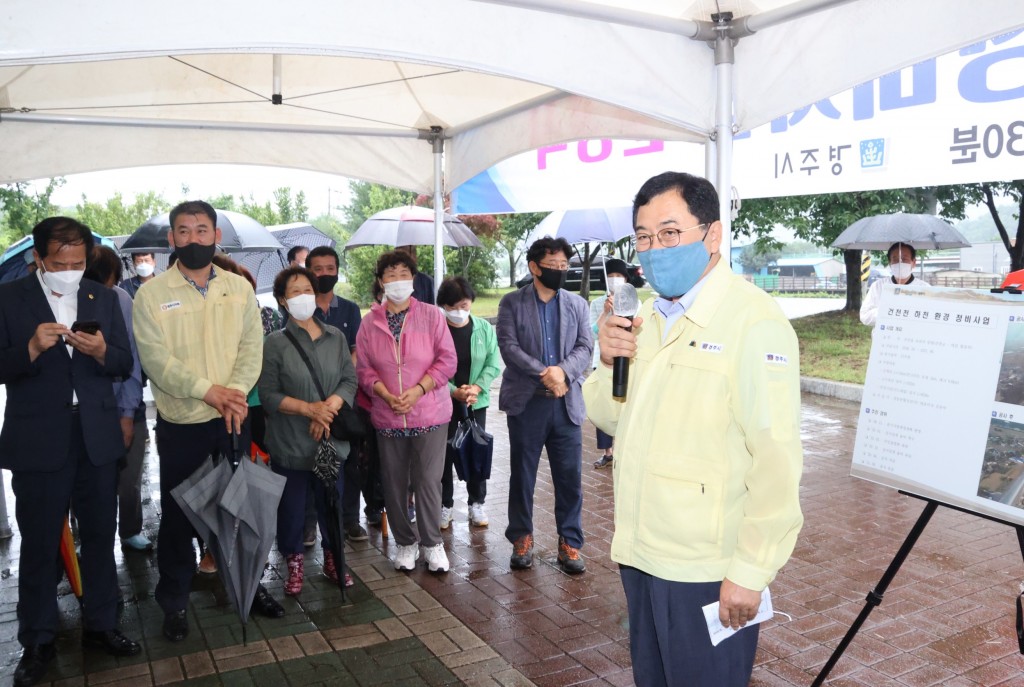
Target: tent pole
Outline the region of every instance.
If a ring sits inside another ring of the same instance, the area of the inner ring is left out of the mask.
[[[709,135],[704,145],[705,155],[705,178],[717,184],[717,153],[714,135]]]
[[[432,146],[434,166],[434,262],[434,293],[435,297],[445,273],[442,242],[443,236],[444,205],[443,190],[443,163],[444,137],[440,127],[432,126],[430,141]]]
[[[713,15],[718,33],[714,44],[717,84],[715,144],[717,156],[717,164],[715,172],[715,185],[719,196],[720,216],[722,227],[721,245],[719,251],[731,265],[731,203],[732,191],[731,172],[733,143],[733,67],[735,62],[734,41],[727,34],[732,17],[728,12],[720,15]]]

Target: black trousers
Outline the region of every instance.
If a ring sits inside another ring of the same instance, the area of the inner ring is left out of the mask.
[[[156,429],[156,439],[160,465],[161,516],[158,537],[157,558],[159,577],[154,596],[166,614],[186,609],[196,565],[195,553],[192,542],[194,530],[170,492],[193,473],[209,455],[231,456],[231,438],[226,429],[224,420],[220,418],[197,424],[178,424],[170,422],[158,415]],[[248,454],[251,438],[248,417],[238,440],[244,456]]]
[[[53,642],[58,628],[58,610],[55,575],[60,541],[70,502],[74,500],[81,544],[81,573],[83,588],[83,625],[88,630],[106,631],[117,627],[117,604],[119,593],[113,548],[116,525],[118,466],[116,461],[99,466],[92,464],[86,453],[80,418],[77,413],[72,416],[68,462],[56,472],[12,471],[12,486],[16,501],[16,517],[21,534],[17,616],[19,621],[18,640],[24,646]]]

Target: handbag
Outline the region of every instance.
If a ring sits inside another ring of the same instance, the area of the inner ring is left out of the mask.
[[[362,419],[353,407],[349,404],[345,403],[334,418],[331,424],[331,435],[336,439],[343,441],[356,442],[361,440],[366,434],[366,426]],[[285,335],[293,345],[306,365],[309,371],[315,386],[322,400],[326,400],[327,396],[309,359],[297,340],[290,331],[284,330]]]
[[[472,479],[490,479],[493,453],[493,436],[485,431],[477,422],[472,410],[460,402],[463,414],[457,425],[452,437],[448,441],[449,450],[453,452],[453,463],[460,481]]]

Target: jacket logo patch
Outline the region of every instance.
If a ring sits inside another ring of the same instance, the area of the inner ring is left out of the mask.
[[[165,303],[160,305],[160,310],[164,312],[172,310],[179,307],[182,305],[180,301],[170,301],[172,302]]]
[[[770,353],[766,353],[765,358],[765,362],[769,364],[780,365],[788,365],[788,357],[784,355],[780,354]]]
[[[721,353],[723,350],[723,345],[719,343],[701,342],[700,346],[700,350],[711,353]]]

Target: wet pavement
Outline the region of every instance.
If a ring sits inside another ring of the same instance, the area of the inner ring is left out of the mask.
[[[59,587],[62,628],[58,643],[59,657],[46,677],[56,685],[445,685],[632,685],[624,598],[617,569],[607,556],[613,528],[611,472],[589,467],[597,457],[592,426],[585,427],[583,480],[587,573],[573,578],[558,571],[550,473],[543,461],[537,485],[535,534],[538,557],[531,571],[509,571],[510,546],[504,538],[508,467],[505,419],[494,408],[487,426],[495,433],[495,461],[487,504],[489,528],[469,528],[464,486],[457,482],[455,523],[443,536],[453,568],[447,575],[431,575],[422,566],[410,574],[396,573],[386,557],[394,545],[370,527],[370,541],[348,545],[348,557],[357,581],[346,606],[320,572],[321,548],[307,549],[307,585],[297,599],[282,597],[283,559],[274,551],[263,582],[288,610],[283,620],[251,619],[245,646],[239,623],[216,578],[196,576],[190,610],[191,634],[184,643],[168,644],[159,633],[162,616],[151,594],[157,578],[155,555],[116,553],[125,605],[121,628],[143,642],[143,654],[127,660],[80,649],[80,612],[65,580]],[[1014,601],[1024,566],[1013,529],[941,507],[884,597],[831,675],[830,685],[906,686],[1024,685],[1024,658],[1019,654],[1014,629]],[[763,627],[752,686],[809,685],[847,630],[923,508],[923,502],[849,475],[858,405],[808,394],[803,404],[804,475],[800,495],[807,520],[792,558],[771,587],[778,615]],[[18,655],[16,610],[19,536],[0,543],[0,686],[9,684]],[[160,508],[157,462],[149,456],[146,473],[146,532],[155,537]],[[13,525],[10,472],[3,475]]]

